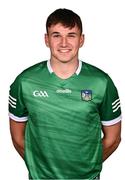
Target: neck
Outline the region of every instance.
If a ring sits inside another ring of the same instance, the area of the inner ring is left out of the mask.
[[[53,72],[59,77],[63,79],[66,79],[72,76],[76,71],[78,67],[79,63],[79,61],[77,60],[73,61],[65,62],[50,60],[50,62]]]

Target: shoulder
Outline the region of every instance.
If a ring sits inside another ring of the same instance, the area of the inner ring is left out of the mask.
[[[44,61],[40,62],[29,67],[21,72],[15,79],[14,83],[19,84],[23,81],[27,81],[28,80],[29,81],[33,79],[37,78],[41,75],[40,74],[44,68],[46,68],[47,61]]]
[[[36,64],[29,67],[22,72],[21,71],[21,75],[20,73],[19,76],[23,76],[24,77],[28,75],[32,74],[36,73],[35,74],[43,69],[46,65],[47,61],[44,61],[40,62]]]
[[[91,78],[94,79],[94,78],[100,80],[98,79],[108,81],[110,78],[108,74],[99,68],[93,65],[89,64],[85,62],[83,62],[82,70],[83,74],[85,74]]]
[[[95,74],[104,76],[108,74],[99,68],[95,66],[85,62],[83,62],[83,69],[87,72],[91,74],[92,73],[94,73],[95,76]]]

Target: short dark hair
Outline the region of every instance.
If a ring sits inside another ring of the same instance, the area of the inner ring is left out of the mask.
[[[76,25],[80,31],[81,35],[82,33],[82,22],[80,17],[75,13],[71,10],[63,8],[62,10],[61,8],[56,10],[48,16],[46,23],[46,30],[48,34],[48,28],[52,26],[52,25],[56,25],[56,24],[60,23],[65,27],[73,28]]]

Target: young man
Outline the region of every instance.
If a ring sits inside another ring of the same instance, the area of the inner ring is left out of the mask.
[[[50,60],[42,62],[31,67],[21,73],[10,87],[9,103],[10,127],[13,143],[17,151],[25,160],[29,173],[29,179],[96,179],[99,177],[102,167],[102,162],[108,158],[116,149],[120,143],[121,121],[121,117],[120,102],[116,88],[111,79],[106,73],[95,67],[79,60],[78,56],[79,48],[84,44],[84,36],[82,33],[82,23],[80,17],[72,11],[67,9],[57,9],[48,17],[46,25],[47,33],[45,36],[45,43],[50,49],[51,55]],[[101,139],[101,132],[103,132],[103,136]]]

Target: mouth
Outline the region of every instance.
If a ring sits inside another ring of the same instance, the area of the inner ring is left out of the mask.
[[[71,49],[59,49],[58,51],[61,53],[67,53],[71,51]]]

